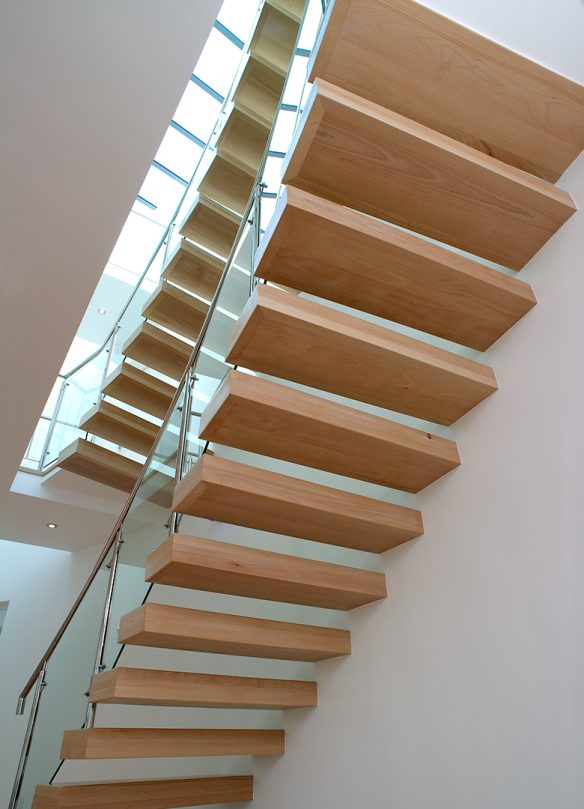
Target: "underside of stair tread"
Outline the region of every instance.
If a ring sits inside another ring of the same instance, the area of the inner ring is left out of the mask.
[[[92,434],[144,455],[148,454],[159,431],[159,426],[108,401],[102,400],[87,413],[81,421],[80,428]]]
[[[261,469],[215,456],[204,454],[175,488],[173,503],[174,511],[226,523],[377,553],[390,549],[423,533],[422,518],[419,511]]]
[[[201,194],[242,215],[244,211],[254,184],[255,176],[226,160],[221,155],[217,154],[210,165],[199,187]]]
[[[200,330],[208,310],[208,304],[168,282],[162,282],[146,302],[141,315],[151,321],[191,340],[195,340]]]
[[[310,681],[245,677],[185,672],[117,667],[94,676],[91,687],[90,700],[95,703],[174,706],[183,707],[249,708],[264,709],[286,709],[317,706],[317,683]]]
[[[241,729],[161,728],[96,727],[88,729],[64,731],[61,753],[61,759],[98,759],[241,755],[282,755],[284,751],[284,731],[268,729]]]
[[[173,379],[177,380],[181,378],[192,351],[192,346],[186,342],[157,327],[153,324],[145,321],[128,339],[122,350],[123,355]]]
[[[169,606],[148,602],[121,618],[118,639],[120,643],[143,646],[253,657],[312,662],[350,654],[351,650],[350,633],[346,630],[262,619]]]
[[[290,186],[286,190],[261,245],[256,261],[256,273],[259,277],[400,323],[479,350],[485,350],[535,305],[536,300],[530,285],[395,227]]]
[[[286,76],[292,56],[298,31],[298,22],[271,3],[266,3],[263,8],[252,38],[250,46],[250,51],[256,59],[284,77]]]
[[[312,67],[311,81],[319,77],[467,144],[505,162],[554,182],[584,148],[584,87],[494,42],[413,0],[336,0],[330,7],[330,18]]]
[[[348,610],[387,597],[385,575],[381,573],[308,559],[185,535],[175,534],[148,555],[145,581],[161,584],[247,597],[294,603],[331,609]]]
[[[284,182],[430,237],[513,269],[521,269],[576,210],[570,195],[548,183],[400,115],[323,81],[317,81],[303,113],[303,118],[284,169]]]
[[[79,438],[61,452],[56,463],[58,467],[116,489],[126,492],[131,492],[140,472],[141,464],[118,453],[84,439]]]
[[[217,390],[201,416],[200,437],[205,440],[358,479],[416,493],[460,464],[459,454],[454,442],[250,374],[231,370]]]
[[[182,235],[206,249],[226,258],[229,254],[239,228],[240,216],[220,205],[215,201],[201,195],[183,224],[180,231]]]
[[[125,361],[106,379],[102,392],[106,395],[123,402],[161,419],[165,416],[175,392],[175,387]]]
[[[268,138],[269,130],[250,116],[234,107],[217,141],[217,153],[236,166],[250,174],[255,175],[259,167]]]
[[[268,4],[288,15],[297,22],[300,23],[303,13],[306,1],[307,0],[267,0]]]
[[[59,783],[51,785],[38,785],[31,809],[95,809],[100,806],[109,809],[177,809],[181,807],[203,806],[234,802],[249,801],[253,799],[253,777],[249,775],[231,775],[189,778],[172,778],[135,781],[123,781],[88,783]]]
[[[233,98],[235,108],[249,116],[264,127],[270,129],[278,107],[284,82],[284,77],[260,62],[252,53],[243,72]]]
[[[250,369],[438,423],[451,424],[496,390],[497,385],[493,371],[487,366],[317,303],[265,285],[259,285],[243,310],[227,351],[227,362]]]
[[[207,300],[211,300],[218,284],[224,264],[222,259],[183,239],[168,262],[162,274],[162,278],[170,281]]]

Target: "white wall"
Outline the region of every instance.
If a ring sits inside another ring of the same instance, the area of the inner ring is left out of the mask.
[[[72,554],[62,551],[0,540],[0,601],[10,601],[0,640],[0,806],[7,806],[28,718],[15,715],[18,696],[76,597],[97,555],[97,548],[91,548]]]

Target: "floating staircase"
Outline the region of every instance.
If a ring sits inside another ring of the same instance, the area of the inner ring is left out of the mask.
[[[494,370],[467,350],[486,351],[536,305],[532,287],[507,271],[520,270],[576,210],[570,195],[552,184],[584,146],[584,89],[410,0],[336,0],[312,62],[313,89],[285,166],[286,189],[256,256],[254,272],[261,279],[234,328],[225,357],[230,369],[201,416],[200,437],[211,445],[172,490],[174,512],[220,522],[222,541],[175,532],[149,554],[144,578],[152,584],[289,605],[347,611],[385,600],[388,588],[383,573],[278,552],[278,536],[261,538],[270,550],[232,543],[229,525],[260,531],[319,543],[319,551],[381,553],[423,535],[422,515],[400,493],[417,493],[459,467],[458,445],[432,425],[450,426],[498,390]],[[165,265],[162,285],[145,305],[146,321],[122,349],[128,360],[108,378],[103,393],[152,417],[162,418],[189,356],[196,335],[239,224],[279,101],[303,7],[301,0],[267,0],[233,102],[199,198],[182,227],[185,240]],[[335,627],[146,602],[121,617],[117,641],[130,646],[234,656],[245,669],[247,657],[314,663],[351,654],[351,632]],[[123,664],[94,676],[89,696],[92,704],[274,709],[316,707],[316,682],[129,667]],[[283,729],[88,727],[64,732],[63,759],[284,754]],[[33,808],[100,806],[151,809],[252,799],[251,776],[38,787]],[[58,462],[67,469],[128,491],[141,465],[81,439]],[[367,496],[265,468],[223,456],[221,447],[285,462],[396,490]],[[144,450],[153,437],[139,417],[120,418],[118,405],[102,400],[83,422],[98,435]],[[396,324],[418,330],[415,337],[404,334]],[[438,347],[436,337],[459,346]]]

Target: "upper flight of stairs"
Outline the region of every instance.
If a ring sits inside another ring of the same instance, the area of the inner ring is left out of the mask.
[[[125,342],[121,351],[130,370],[126,373],[118,368],[107,381],[101,393],[158,418],[164,418],[163,400],[170,400],[162,387],[181,377],[202,325],[228,255],[232,247],[267,144],[292,56],[305,0],[269,0],[262,10],[250,46],[249,58],[234,93],[234,106],[217,140],[216,153],[199,186],[200,195],[179,229],[183,240],[168,259],[161,275],[161,284],[145,303],[142,313],[144,321]],[[85,458],[74,458],[79,447],[75,444],[64,449],[55,465],[83,468],[85,476],[126,491],[130,488],[124,456],[112,449],[105,450],[106,465],[102,469],[96,456],[90,465]],[[83,425],[95,436],[111,440],[102,430],[105,420],[102,403],[95,403],[101,412],[86,414]],[[115,444],[146,455],[149,448],[146,441],[136,441],[135,433],[126,438],[116,432]],[[120,475],[113,475],[111,455],[120,455]],[[166,378],[162,379],[146,372],[153,371]]]
[[[424,533],[420,510],[329,486],[222,457],[220,445],[410,493],[418,493],[461,465],[455,441],[395,421],[391,412],[450,426],[497,390],[496,374],[486,363],[436,345],[435,336],[480,352],[486,350],[536,305],[530,284],[485,264],[486,259],[519,271],[576,210],[569,195],[552,184],[584,146],[584,89],[409,0],[336,0],[311,67],[315,84],[285,166],[287,187],[255,258],[255,277],[298,292],[258,284],[232,333],[225,360],[232,366],[201,415],[200,438],[212,444],[172,491],[172,508],[177,513],[312,542],[372,553],[381,553]],[[155,419],[163,419],[204,318],[245,207],[277,107],[303,7],[303,0],[270,0],[264,8],[234,100],[196,204],[181,227],[185,240],[166,263],[162,284],[144,306],[145,322],[123,347],[127,362],[107,378],[102,399],[84,420],[93,433],[145,454],[156,432],[152,421],[120,410],[124,403]],[[388,593],[384,574],[278,552],[278,536],[270,537],[270,551],[187,534],[184,523],[148,555],[144,579],[152,584],[339,611],[381,603]],[[146,602],[120,618],[119,644],[241,657],[311,662],[350,655],[352,635],[345,629]],[[182,708],[310,709],[318,703],[316,682],[120,666],[94,676],[89,699],[95,705],[172,706]],[[283,729],[95,727],[65,731],[62,754],[65,759],[227,755],[281,755],[285,750]],[[39,787],[32,809],[97,807],[155,809],[252,799],[252,778],[242,777]],[[141,464],[81,439],[60,458],[63,467],[128,491]],[[397,331],[395,323],[418,330],[416,338]],[[374,415],[369,405],[391,411]]]

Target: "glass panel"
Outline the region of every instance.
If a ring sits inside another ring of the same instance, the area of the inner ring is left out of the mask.
[[[17,805],[18,809],[30,809],[36,785],[49,782],[60,762],[60,748],[64,730],[81,728],[85,720],[87,701],[86,693],[93,673],[99,630],[101,623],[109,573],[106,565],[98,573],[77,612],[50,659],[46,674],[46,685],[43,689],[20,799]],[[29,696],[29,703],[32,703],[32,692]]]
[[[176,122],[205,141],[210,137],[221,109],[221,103],[191,81],[188,85],[173,117]]]
[[[212,29],[204,49],[195,69],[194,74],[217,92],[225,97],[228,93],[234,76],[241,58],[241,49],[216,29]]]
[[[156,161],[166,166],[177,174],[185,178],[190,179],[194,172],[203,150],[201,146],[185,135],[173,128],[169,128],[156,155]],[[147,198],[156,201],[150,197]]]

